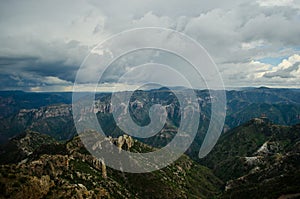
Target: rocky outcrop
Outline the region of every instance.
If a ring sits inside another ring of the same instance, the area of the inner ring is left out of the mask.
[[[107,171],[105,163],[103,159],[101,160],[101,164],[102,168],[101,166],[102,172],[102,177],[105,179],[107,179]]]
[[[125,135],[121,136],[120,136],[116,139],[111,139],[113,143],[114,142],[118,147],[120,153],[122,149],[123,147],[124,149],[129,151],[132,146],[133,146],[134,142],[134,141],[131,136]]]

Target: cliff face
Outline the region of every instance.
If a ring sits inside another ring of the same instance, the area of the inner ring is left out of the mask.
[[[136,174],[124,173],[111,169],[105,165],[105,160],[95,158],[89,154],[84,147],[79,137],[76,137],[64,144],[58,143],[48,144],[44,144],[32,148],[33,152],[23,157],[23,159],[14,164],[5,164],[0,166],[0,198],[57,198],[61,197],[66,198],[172,198],[211,197],[218,194],[222,186],[222,182],[212,174],[210,170],[195,163],[186,156],[181,157],[178,161],[164,169],[150,173],[142,174]],[[124,150],[129,150],[133,152],[143,152],[155,150],[153,148],[132,139],[130,136],[125,135],[117,138],[108,138],[112,143]],[[14,140],[15,143],[22,142],[25,146],[24,137],[19,139]],[[34,133],[36,141],[39,139],[40,134]]]
[[[59,105],[52,105],[44,107],[33,109],[22,109],[16,114],[0,121],[1,124],[0,129],[1,136],[6,138],[13,137],[26,130],[29,130],[41,132],[44,134],[47,134],[59,140],[64,139],[69,139],[76,133],[72,116],[72,112],[71,105],[61,104]]]

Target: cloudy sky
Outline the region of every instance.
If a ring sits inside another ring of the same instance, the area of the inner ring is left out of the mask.
[[[135,0],[55,1],[1,1],[0,10],[0,75],[1,81],[0,90],[16,89],[30,91],[71,91],[78,70],[84,59],[97,44],[118,33],[132,28],[155,27],[169,28],[184,33],[198,42],[205,48],[217,65],[226,87],[262,86],[279,87],[300,87],[300,0],[209,0],[166,0]],[[116,75],[103,85],[109,90],[111,87],[119,84]],[[118,64],[129,65],[137,61],[132,57],[119,61]],[[88,88],[88,81],[82,83],[82,88]],[[136,55],[136,59],[140,59],[139,63],[143,61]]]

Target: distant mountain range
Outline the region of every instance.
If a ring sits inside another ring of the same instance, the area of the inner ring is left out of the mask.
[[[47,134],[59,140],[68,140],[76,134],[71,107],[71,93],[30,93],[9,91],[0,93],[0,143],[3,143],[27,129]],[[268,118],[276,124],[287,125],[292,125],[300,123],[300,90],[294,89],[272,89],[263,87],[261,88],[227,91],[227,113],[224,130],[227,131],[244,123],[253,118],[263,116]],[[139,91],[135,92],[131,99],[130,106],[131,115],[134,121],[141,125],[147,125],[150,121],[148,114],[151,105],[158,103],[166,107],[168,114],[167,124],[164,129],[155,136],[141,141],[157,147],[163,146],[174,137],[181,118],[180,111],[180,107],[176,97],[168,88],[146,91]],[[111,94],[108,93],[96,94],[95,105],[94,109],[97,113],[100,124],[107,134],[115,137],[124,134],[116,125],[112,116],[110,101]],[[188,153],[196,155],[196,151],[199,151],[200,146],[207,130],[210,119],[210,113],[211,99],[208,90],[197,90],[196,93],[201,110],[198,133],[194,143]]]
[[[55,104],[70,104],[72,101],[72,93],[36,93],[32,92],[14,91],[0,91],[0,119],[10,116],[17,113],[18,112],[22,109],[32,109]]]

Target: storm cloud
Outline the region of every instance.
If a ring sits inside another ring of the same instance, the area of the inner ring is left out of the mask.
[[[300,54],[300,0],[260,0],[254,1],[248,0],[236,1],[230,0],[226,1],[216,0],[208,1],[200,0],[189,0],[185,1],[177,0],[168,1],[148,0],[121,0],[111,1],[107,0],[87,1],[79,0],[72,1],[2,1],[0,8],[0,58],[1,84],[0,89],[41,90],[71,90],[77,71],[84,59],[96,45],[113,35],[128,29],[146,27],[160,27],[167,28],[182,32],[199,42],[208,52],[216,63],[227,87],[252,86],[299,87],[299,63],[298,59]],[[282,58],[277,65],[260,61],[266,58],[275,59]],[[109,83],[114,83],[114,79],[118,79],[117,75],[109,78]],[[128,61],[127,65],[136,61]],[[286,65],[288,61],[291,65]]]

